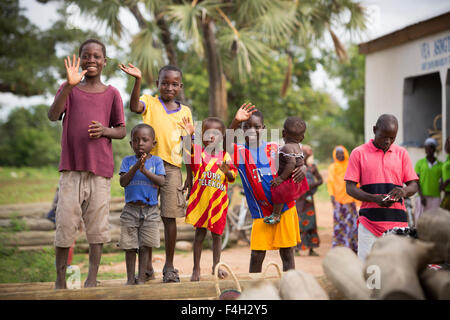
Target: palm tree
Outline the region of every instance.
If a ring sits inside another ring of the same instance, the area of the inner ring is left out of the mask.
[[[354,33],[364,29],[366,20],[363,6],[351,0],[222,0],[195,0],[191,1],[159,0],[118,0],[112,1],[90,0],[81,0],[75,2],[83,11],[91,14],[101,21],[105,22],[114,36],[120,38],[123,33],[123,25],[119,18],[119,9],[127,9],[132,13],[139,25],[140,32],[132,37],[130,57],[143,71],[145,81],[150,84],[159,67],[167,60],[172,64],[178,65],[175,49],[180,42],[187,48],[202,57],[206,63],[210,82],[209,99],[209,115],[227,119],[227,81],[239,81],[251,75],[252,65],[256,63],[268,63],[276,55],[286,55],[289,61],[292,57],[291,51],[303,47],[309,47],[322,40],[327,33],[331,35],[336,53],[340,60],[345,61],[347,52],[333,30],[342,27]],[[289,86],[291,71],[289,66],[281,94],[284,94]],[[149,18],[144,18],[140,10],[144,7]],[[177,44],[172,35],[177,34]]]

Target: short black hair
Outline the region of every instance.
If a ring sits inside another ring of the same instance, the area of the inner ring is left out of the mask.
[[[178,72],[180,73],[180,77],[181,79],[183,75],[181,69],[179,67],[172,65],[165,65],[159,70],[158,75],[158,80],[159,78],[161,73],[165,71],[173,71]]]
[[[264,118],[263,114],[260,110],[256,110],[251,116],[255,116],[260,118],[261,122],[264,123]]]
[[[146,129],[150,130],[151,134],[154,140],[155,136],[155,132],[153,127],[149,125],[144,123],[141,123],[132,128],[130,135],[132,140],[134,134],[137,130],[146,128]]]
[[[382,130],[387,129],[388,126],[395,125],[398,129],[398,121],[396,117],[394,115],[390,114],[382,114],[377,120],[376,124],[375,125],[377,128]]]
[[[81,53],[84,46],[90,43],[95,43],[101,46],[102,47],[102,51],[105,58],[106,58],[106,48],[104,44],[99,40],[93,38],[89,38],[91,39],[88,39],[81,44],[79,48],[79,56],[81,56]]]
[[[287,134],[299,134],[302,130],[306,130],[306,124],[304,120],[297,116],[289,116],[285,121],[283,127]]]
[[[205,124],[209,122],[215,122],[220,124],[222,128],[222,133],[225,133],[225,125],[223,121],[220,118],[216,117],[208,117],[202,121],[202,129]]]

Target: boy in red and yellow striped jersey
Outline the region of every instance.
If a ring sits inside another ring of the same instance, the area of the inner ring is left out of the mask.
[[[207,230],[211,231],[213,242],[213,272],[216,265],[220,262],[221,248],[221,236],[225,226],[229,200],[227,194],[228,186],[228,182],[234,183],[237,173],[237,169],[232,163],[230,155],[224,151],[220,144],[225,134],[225,125],[219,118],[209,117],[202,122],[202,137],[203,147],[195,144],[191,144],[190,156],[190,164],[193,175],[193,186],[190,195],[186,215],[186,222],[193,225],[196,229],[194,243],[194,266],[191,281],[200,281],[200,261],[202,246]],[[188,118],[183,118],[183,122],[179,125],[184,128],[191,137],[194,133],[194,128]],[[228,275],[225,271],[219,270],[219,277],[223,278]]]

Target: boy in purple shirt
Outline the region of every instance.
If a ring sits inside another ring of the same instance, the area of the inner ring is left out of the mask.
[[[56,276],[55,289],[66,289],[65,279],[69,249],[73,242],[81,219],[84,221],[89,248],[89,270],[84,287],[94,287],[97,283],[96,279],[102,251],[103,243],[110,241],[108,216],[110,199],[110,179],[113,175],[114,165],[111,139],[123,139],[126,134],[122,100],[118,90],[101,82],[101,72],[106,63],[106,50],[103,43],[95,39],[89,39],[80,45],[78,61],[73,54],[73,60],[65,59],[65,65],[67,73],[67,81],[62,84],[57,93],[54,101],[48,112],[48,116],[51,121],[63,119],[63,129],[61,143],[62,148],[59,169],[61,173],[59,185],[60,185],[56,216],[56,232],[55,236],[56,258]],[[81,65],[82,71],[78,72]]]

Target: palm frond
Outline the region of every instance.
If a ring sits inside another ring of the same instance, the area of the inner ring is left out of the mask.
[[[119,12],[121,7],[121,3],[117,0],[106,1],[94,0],[80,0],[78,1],[68,1],[69,4],[73,4],[79,7],[82,13],[94,18],[96,20],[101,24],[106,25],[106,27],[111,33],[119,38],[123,35],[124,29],[123,25],[119,18]]]
[[[341,62],[349,61],[348,60],[348,58],[346,50],[337,36],[331,28],[332,27],[328,27],[328,30],[332,38],[336,53]]]
[[[295,28],[296,22],[296,18],[295,3],[293,2],[278,1],[276,7],[275,5],[262,15],[255,19],[254,29],[264,36],[264,40],[273,45],[279,44],[280,41],[290,37]]]
[[[185,36],[192,41],[193,47],[197,54],[203,55],[203,50],[200,32],[200,27],[198,24],[199,20],[202,16],[203,12],[202,7],[198,5],[194,6],[186,2],[179,5],[171,5],[167,7],[168,18],[176,23]]]
[[[119,18],[119,14],[121,6],[121,4],[116,0],[112,1],[102,1],[100,5],[97,8],[96,12],[96,16],[107,25],[110,31],[115,35],[120,38],[123,34],[124,28]]]
[[[275,6],[278,1],[270,0],[240,0],[238,4],[238,10],[236,10],[236,19],[238,24],[244,26],[248,26],[248,23],[265,14],[271,9]]]
[[[271,51],[270,47],[260,40],[260,35],[254,31],[246,29],[239,30],[239,37],[229,29],[224,29],[218,37],[218,41],[222,54],[225,72],[231,77],[245,78],[251,73],[253,63],[260,63],[265,64],[267,61],[266,57],[270,55]]]
[[[141,69],[144,78],[149,85],[151,85],[156,77],[153,76],[157,75],[159,68],[164,64],[163,53],[162,49],[154,46],[155,36],[152,29],[144,29],[133,37],[130,47],[131,47],[131,52],[130,56],[132,61]]]
[[[143,2],[145,6],[149,11],[153,13],[156,12],[160,12],[164,10],[167,6],[168,5],[170,5],[174,2],[170,0],[161,1],[159,0],[142,0],[139,2]]]

